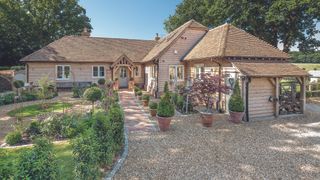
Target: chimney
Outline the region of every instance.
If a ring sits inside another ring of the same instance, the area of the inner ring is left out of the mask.
[[[160,39],[159,34],[157,32],[156,34],[155,41],[161,40]]]
[[[81,36],[83,36],[90,37],[90,33],[87,27],[84,27],[83,32],[82,31]]]

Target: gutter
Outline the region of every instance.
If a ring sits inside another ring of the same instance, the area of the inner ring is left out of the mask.
[[[246,93],[245,97],[246,96],[245,100],[246,104],[245,115],[246,113],[246,121],[249,122],[249,95],[248,97],[249,93],[249,83],[251,82],[251,78],[249,77],[246,78],[246,82],[245,95]]]
[[[157,84],[156,97],[157,99],[159,95],[159,58],[158,61],[155,62],[155,63],[157,67],[157,79],[156,80]]]

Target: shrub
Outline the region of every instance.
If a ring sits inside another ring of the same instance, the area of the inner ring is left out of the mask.
[[[53,151],[53,145],[48,139],[44,138],[39,138],[38,140],[37,138],[35,145],[31,150],[23,151],[20,155],[18,159],[17,175],[17,179],[45,179],[43,180],[50,179],[57,179],[58,177],[58,166],[57,162],[56,157]]]
[[[142,100],[144,100],[148,102],[149,102],[150,98],[150,95],[145,94],[142,96]]]
[[[108,113],[108,116],[110,120],[113,130],[114,135],[113,133],[114,140],[116,144],[116,150],[119,150],[120,146],[123,144],[124,140],[124,114],[122,110],[119,105],[113,105],[110,109]]]
[[[32,137],[39,136],[37,135],[41,134],[41,125],[39,121],[32,121],[26,131],[26,133],[27,133]]]
[[[24,70],[26,68],[23,66],[13,66],[9,69],[17,71],[20,70]]]
[[[15,80],[13,83],[14,87],[18,89],[22,87],[24,87],[24,81],[19,80]]]
[[[170,95],[171,99],[171,103],[176,104],[178,99],[178,93],[173,93]]]
[[[235,87],[233,91],[233,95],[232,93],[230,100],[229,101],[228,107],[229,105],[229,110],[235,112],[243,112],[244,110],[244,103],[242,98],[240,94],[240,92],[239,81],[236,81]]]
[[[149,108],[152,109],[157,109],[158,105],[156,102],[150,102],[149,104]]]
[[[174,116],[175,110],[174,105],[171,103],[170,102],[166,96],[164,96],[160,101],[158,105],[157,112],[158,116],[163,117],[170,117]]]
[[[114,150],[115,146],[114,141],[113,131],[110,120],[107,117],[104,112],[99,112],[94,115],[94,119],[95,119],[93,126],[94,132],[97,138],[97,142],[99,142],[99,149],[98,147],[99,155],[99,163],[102,165],[110,165],[112,162],[115,153]]]
[[[98,175],[99,171],[98,166],[98,162],[99,154],[97,154],[97,153],[99,146],[96,140],[96,138],[92,130],[89,130],[77,138],[73,140],[71,144],[72,146],[74,162],[76,162],[75,165],[75,179],[98,179]]]
[[[98,82],[99,85],[104,85],[106,82],[106,80],[104,79],[99,79]]]
[[[168,82],[166,80],[164,87],[164,93],[169,93]]]
[[[312,92],[310,91],[306,91],[306,98],[308,98],[312,97]]]
[[[141,90],[137,92],[137,96],[142,96],[142,91]]]
[[[38,98],[37,94],[33,92],[24,91],[21,93],[21,97],[22,101],[31,101],[39,99]]]
[[[15,145],[21,142],[22,140],[22,136],[20,131],[12,131],[14,132],[10,132],[5,136],[5,140],[7,144],[11,145]]]
[[[184,97],[179,95],[180,96],[177,96],[176,106],[178,110],[179,109],[181,111],[183,111],[184,105]]]
[[[75,98],[79,98],[81,95],[81,91],[80,87],[77,86],[73,86],[72,89],[72,97]]]
[[[134,88],[134,93],[136,97],[137,95],[137,93],[142,90],[138,87],[136,85]]]
[[[87,100],[92,102],[92,111],[94,111],[94,102],[100,100],[102,97],[102,92],[100,88],[96,87],[90,87],[92,88],[88,88],[84,93],[84,98]]]
[[[41,134],[42,132],[45,136],[57,138],[62,137],[62,117],[57,115],[51,115],[42,123]]]
[[[0,105],[5,105],[14,103],[15,93],[11,92],[10,93],[6,93],[6,94],[0,96]]]

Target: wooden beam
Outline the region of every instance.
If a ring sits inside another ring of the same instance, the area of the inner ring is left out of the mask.
[[[268,79],[273,86],[276,87],[276,84],[275,79],[271,78],[268,78]]]
[[[279,79],[277,76],[275,79],[275,85],[276,91],[275,91],[276,93],[275,98],[276,96],[275,103],[275,117],[278,117],[279,116],[279,112],[280,108],[279,110],[280,105],[279,102],[280,90],[279,86],[280,88],[279,83],[280,85]]]
[[[301,87],[300,95],[301,101],[301,111],[304,115],[305,111],[306,99],[306,79],[305,77],[301,77],[301,82],[302,80]]]

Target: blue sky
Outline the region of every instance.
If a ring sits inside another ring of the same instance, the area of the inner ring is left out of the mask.
[[[87,12],[87,16],[91,18],[91,24],[94,28],[91,36],[102,37],[114,37],[121,38],[144,39],[153,39],[158,32],[161,37],[166,34],[163,23],[164,21],[169,15],[174,13],[177,3],[178,5],[182,0],[80,0],[80,4],[85,8]]]

